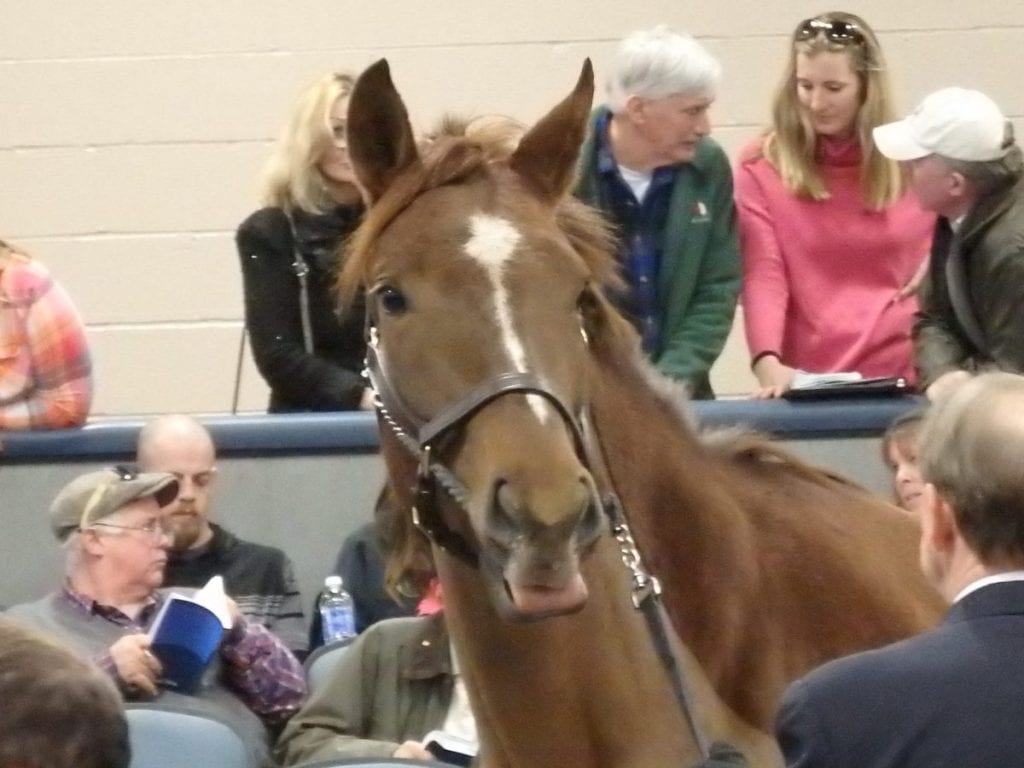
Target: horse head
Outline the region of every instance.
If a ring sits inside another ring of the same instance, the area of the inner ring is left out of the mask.
[[[343,294],[365,289],[369,340],[368,366],[380,399],[382,449],[400,508],[414,506],[437,542],[480,568],[492,606],[507,620],[531,619],[578,610],[588,598],[579,563],[606,526],[597,488],[605,481],[595,469],[596,440],[587,428],[590,339],[616,320],[601,292],[601,284],[615,280],[607,229],[598,216],[568,196],[593,94],[593,72],[588,60],[573,91],[515,142],[492,123],[457,126],[418,147],[402,101],[383,59],[360,75],[349,100],[348,139],[353,166],[371,206],[352,242],[338,283]]]

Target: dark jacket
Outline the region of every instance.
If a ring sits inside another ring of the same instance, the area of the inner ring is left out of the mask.
[[[212,524],[213,536],[207,545],[199,550],[180,553],[171,552],[165,571],[164,586],[202,587],[215,575],[223,576],[226,593],[237,602],[240,611],[249,620],[267,627],[292,651],[301,655],[307,650],[307,634],[301,599],[292,562],[280,549],[242,540],[219,526]]]
[[[1024,730],[1019,726],[1024,691],[1024,582],[1015,581],[984,586],[955,604],[937,629],[889,646],[830,662],[792,685],[785,694],[777,718],[776,731],[788,768],[955,768],[1021,765],[1024,748]]]
[[[317,217],[297,209],[294,214],[301,252],[309,268],[308,291],[314,355],[305,352],[300,310],[300,283],[294,267],[293,239],[288,219],[281,208],[262,208],[247,218],[238,229],[236,237],[243,279],[246,323],[256,365],[271,389],[269,412],[356,410],[365,387],[361,374],[365,352],[362,304],[338,309],[334,293],[337,254],[344,239],[358,226],[361,208],[341,207]]]
[[[686,383],[693,397],[712,397],[708,376],[711,367],[721,353],[732,326],[740,285],[741,268],[736,226],[732,176],[728,159],[719,145],[708,137],[699,143],[694,160],[680,166],[672,191],[668,218],[664,225],[658,281],[658,308],[660,347],[652,352],[652,361],[663,374]],[[593,133],[595,125],[607,109],[601,108],[592,113],[589,133],[582,149],[576,196],[591,205],[603,209],[597,175],[597,150]]]
[[[388,757],[405,740],[421,740],[429,731],[440,728],[444,722],[452,697],[454,681],[448,636],[441,613],[430,616],[389,619],[376,623],[357,638],[341,657],[326,683],[289,722],[276,747],[275,756],[285,766],[318,760],[363,757]]]
[[[984,350],[974,346],[954,312],[946,277],[946,265],[950,240],[947,222],[940,220],[933,245],[928,276],[921,289],[920,306],[913,333],[915,353],[922,389],[945,373],[957,370],[979,371],[993,369],[1024,374],[1024,181],[1023,177],[1015,183],[981,200],[965,218],[960,229],[965,265],[967,295],[984,339]]]
[[[415,615],[418,599],[409,598],[400,603],[388,594],[385,587],[385,563],[377,535],[377,527],[374,521],[359,527],[343,541],[334,572],[343,577],[343,582],[353,599],[357,631],[361,632],[382,619]]]

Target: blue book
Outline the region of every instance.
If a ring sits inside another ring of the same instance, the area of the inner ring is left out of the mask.
[[[150,650],[162,664],[161,686],[183,693],[194,693],[198,688],[203,676],[231,623],[221,577],[217,576],[191,597],[176,593],[167,596],[149,630],[152,642]]]

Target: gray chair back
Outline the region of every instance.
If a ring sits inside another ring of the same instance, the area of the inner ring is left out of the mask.
[[[130,768],[204,768],[208,766],[219,768],[250,768],[249,752],[241,736],[226,723],[209,716],[156,705],[128,705],[126,711],[132,755]]]
[[[351,643],[353,639],[346,639],[333,642],[318,648],[305,659],[304,666],[309,693],[312,696],[324,685],[329,678],[334,668]]]

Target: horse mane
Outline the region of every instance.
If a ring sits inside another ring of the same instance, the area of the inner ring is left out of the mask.
[[[806,480],[826,487],[838,484],[851,488],[868,492],[863,486],[841,475],[824,468],[809,464],[762,432],[742,426],[705,429],[700,434],[701,443],[712,453],[730,461],[753,462],[763,464],[785,465],[786,471],[800,476]]]
[[[526,131],[525,127],[513,119],[502,115],[489,115],[466,119],[448,115],[442,119],[436,129],[426,134],[419,146],[420,160],[402,173],[385,193],[368,210],[360,226],[347,243],[335,289],[346,307],[350,305],[360,287],[366,285],[373,254],[373,245],[387,227],[420,195],[443,186],[469,182],[476,178],[496,175],[499,168],[505,167]],[[621,287],[621,279],[613,256],[615,239],[611,226],[599,211],[567,195],[554,208],[555,224],[587,266],[596,284],[603,287]]]
[[[681,432],[694,441],[696,449],[705,452],[709,457],[732,463],[773,464],[818,485],[830,487],[837,483],[852,489],[865,490],[862,486],[840,475],[806,462],[764,433],[748,427],[701,428],[688,405],[689,399],[685,386],[660,374],[642,352],[632,327],[610,306],[601,307],[601,322],[591,322],[591,345],[598,363],[605,373],[618,378],[623,384],[623,390],[634,393],[647,392],[661,417],[679,424]]]

